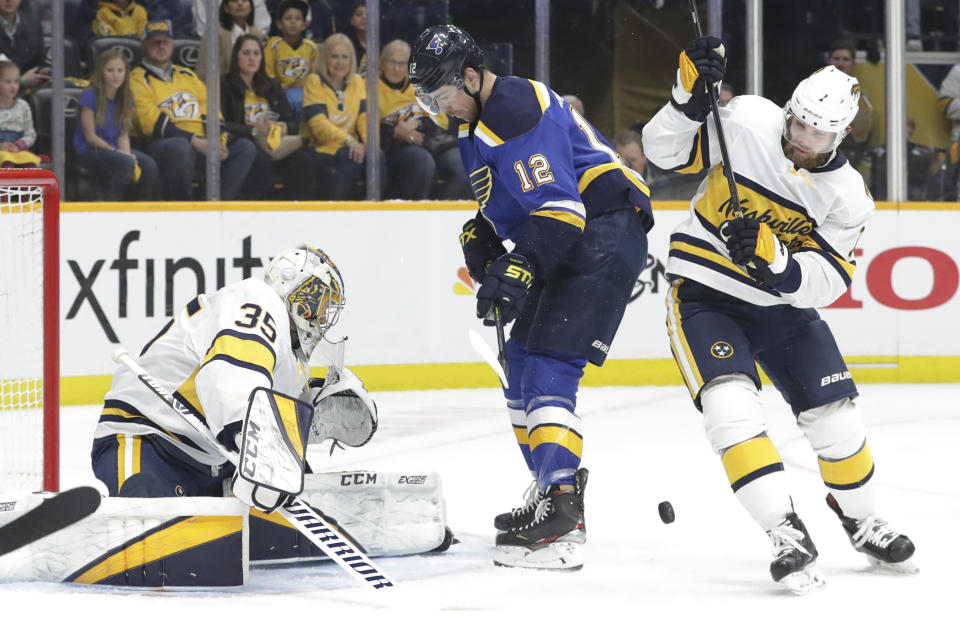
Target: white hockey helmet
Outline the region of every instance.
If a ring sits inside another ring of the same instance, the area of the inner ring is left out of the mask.
[[[827,153],[836,149],[858,112],[860,97],[860,85],[856,78],[848,75],[831,64],[819,69],[798,84],[784,108],[784,136],[789,142],[815,153]],[[800,134],[813,128],[815,136],[807,136],[800,141]]]
[[[337,267],[323,251],[306,245],[300,245],[295,248],[285,250],[272,259],[265,270],[265,280],[282,298],[296,330],[299,346],[294,345],[304,360],[308,361],[314,349],[327,330],[337,322],[339,314],[345,303],[343,280]]]

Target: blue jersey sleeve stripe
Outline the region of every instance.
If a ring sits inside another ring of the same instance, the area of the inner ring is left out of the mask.
[[[550,100],[549,90],[541,83],[533,80],[529,80],[534,87],[536,96],[540,105],[541,111],[545,112],[550,105],[551,99]]]
[[[475,131],[475,136],[483,141],[488,146],[492,147],[500,145],[505,142],[498,136],[481,121],[477,125]]]
[[[625,167],[621,164],[614,162],[610,162],[594,166],[584,171],[579,180],[578,185],[578,192],[583,193],[587,188],[591,182],[601,175],[609,171],[619,170],[632,183],[643,193],[649,197],[650,191],[644,182],[633,172]]]

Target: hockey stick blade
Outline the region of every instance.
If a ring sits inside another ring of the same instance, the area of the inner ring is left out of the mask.
[[[295,497],[276,511],[352,577],[366,586],[377,590],[396,586],[394,581],[363,552],[358,545],[353,544],[350,538],[328,522],[322,512]],[[227,450],[210,435],[208,429],[121,347],[113,351],[113,360],[124,366],[149,388],[196,431],[209,442],[235,467],[239,458],[236,453]]]
[[[78,522],[96,511],[101,502],[101,496],[98,490],[92,487],[76,487],[44,499],[40,505],[0,528],[0,556],[28,545]]]
[[[484,340],[480,334],[472,329],[468,329],[468,337],[473,348],[477,353],[495,372],[504,388],[508,388],[508,384],[506,375],[500,363],[490,347]]]

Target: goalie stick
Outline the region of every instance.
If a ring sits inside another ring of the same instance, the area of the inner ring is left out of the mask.
[[[0,528],[0,556],[33,543],[47,536],[76,523],[95,512],[101,503],[101,495],[97,489],[85,486],[73,488],[44,499],[41,504]],[[6,503],[0,503],[1,510]]]
[[[321,511],[293,496],[284,506],[278,508],[277,512],[356,580],[367,586],[377,590],[395,586],[395,582],[362,551],[359,546],[329,523]],[[206,427],[183,404],[178,401],[122,348],[113,351],[113,360],[129,369],[140,381],[211,443],[236,467],[238,454],[227,450],[209,434]]]

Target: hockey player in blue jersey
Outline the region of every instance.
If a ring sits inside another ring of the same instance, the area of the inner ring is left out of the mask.
[[[588,471],[580,468],[583,440],[580,420],[575,411],[578,386],[587,362],[602,366],[618,327],[633,285],[647,258],[647,232],[653,224],[648,190],[641,177],[623,164],[613,147],[589,123],[543,83],[515,77],[498,77],[484,66],[482,51],[466,31],[444,24],[426,29],[414,43],[409,72],[420,103],[430,113],[445,113],[465,121],[458,134],[461,157],[479,205],[479,214],[464,225],[460,239],[468,271],[479,284],[476,315],[491,326],[498,312],[504,323],[514,322],[506,346],[509,376],[504,393],[517,440],[533,479],[525,505],[496,517],[497,565],[574,570],[582,566],[582,544],[585,540],[583,494]],[[513,241],[511,252],[504,247],[503,240]]]
[[[771,540],[774,558],[770,566],[771,578],[800,594],[825,584],[815,567],[818,551],[794,507],[780,455],[765,431],[758,362],[793,410],[799,427],[817,455],[820,474],[828,490],[827,501],[855,547],[873,564],[912,573],[913,543],[876,514],[874,465],[862,416],[856,404],[857,390],[830,329],[815,309],[830,305],[848,289],[855,269],[854,252],[875,205],[861,178],[837,148],[857,114],[860,94],[858,81],[830,65],[801,81],[784,108],[759,96],[741,95],[718,110],[743,216],[735,216],[729,184],[723,173],[718,132],[709,112],[708,86],[724,78],[725,48],[718,38],[698,38],[682,52],[671,98],[643,129],[643,147],[648,159],[661,168],[690,173],[708,170],[690,206],[690,217],[671,234],[667,273],[672,283],[668,296],[668,327],[672,352],[697,408],[702,411],[705,434],[723,465],[734,494]]]

